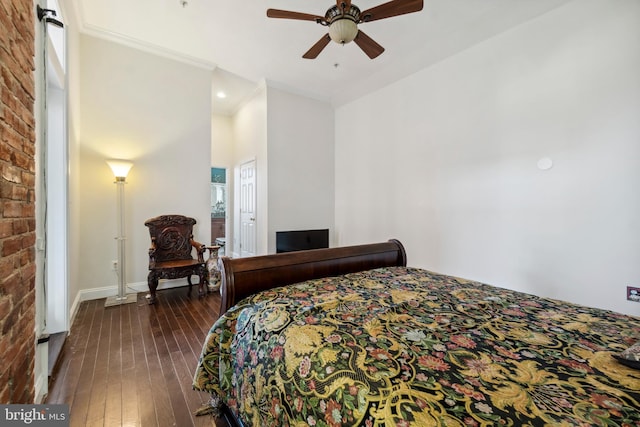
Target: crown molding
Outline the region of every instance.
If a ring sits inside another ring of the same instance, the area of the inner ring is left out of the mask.
[[[135,38],[108,31],[96,26],[84,24],[82,33],[95,37],[123,45],[152,54],[207,70],[212,71],[218,66],[214,63],[176,51],[164,48]]]
[[[79,33],[106,40],[152,54],[211,71],[218,66],[214,63],[176,51],[155,45],[151,43],[121,34],[106,30],[100,27],[86,23],[82,2],[83,1],[60,0],[60,6],[65,17],[71,19],[76,25]],[[69,12],[74,12],[71,17]]]

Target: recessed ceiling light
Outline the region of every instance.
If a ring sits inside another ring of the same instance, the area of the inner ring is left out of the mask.
[[[226,93],[222,91],[218,91],[216,94],[217,98],[222,99],[223,99],[227,97]]]

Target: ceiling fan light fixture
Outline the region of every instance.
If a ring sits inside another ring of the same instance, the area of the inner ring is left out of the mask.
[[[337,43],[342,44],[346,44],[354,40],[358,32],[358,28],[356,22],[348,18],[342,18],[333,21],[329,28],[329,35],[332,40]]]
[[[368,9],[363,12],[349,0],[335,0],[336,4],[329,8],[323,16],[278,9],[267,9],[267,17],[291,19],[316,22],[316,23],[328,28],[328,34],[324,34],[302,57],[306,59],[315,59],[331,41],[344,45],[353,41],[370,59],[374,59],[384,52],[384,48],[364,33],[358,29],[358,24],[389,18],[400,15],[417,12],[423,9],[423,0],[391,0],[377,6]]]

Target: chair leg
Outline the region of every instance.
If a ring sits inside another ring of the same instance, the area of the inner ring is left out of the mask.
[[[204,297],[208,291],[208,270],[205,269],[204,271],[201,270],[199,274],[199,295],[200,297]]]
[[[188,275],[187,277],[187,281],[189,285],[188,293],[189,297],[191,295],[192,287],[192,282],[191,275]]]
[[[158,277],[152,272],[150,272],[148,276],[148,283],[150,294],[149,304],[154,304],[156,300],[156,290],[158,286]]]

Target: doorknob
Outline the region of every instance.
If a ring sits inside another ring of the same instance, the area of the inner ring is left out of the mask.
[[[255,218],[251,217],[250,220],[251,221],[255,221]]]

